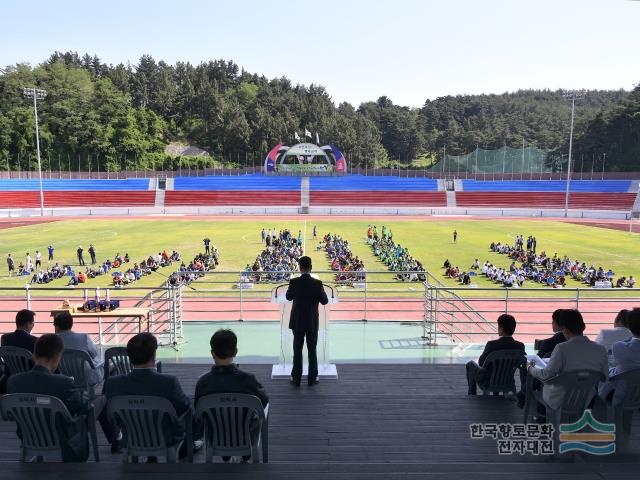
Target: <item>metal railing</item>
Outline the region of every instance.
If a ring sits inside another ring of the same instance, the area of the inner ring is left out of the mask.
[[[398,281],[397,276],[417,273],[383,271],[353,272],[361,277],[358,281],[338,282],[333,271],[317,271],[317,275],[327,284],[336,288],[341,302],[332,306],[332,322],[356,321],[367,322],[407,322],[423,325],[425,337],[463,343],[481,342],[496,335],[495,319],[502,313],[512,313],[518,321],[517,336],[532,339],[549,333],[551,313],[558,308],[577,308],[582,312],[588,327],[587,333],[593,335],[602,328],[610,327],[619,309],[640,306],[640,289],[548,288],[476,288],[447,286],[428,272],[422,272],[426,281]],[[125,319],[80,319],[75,322],[99,342],[105,344],[122,342],[128,335],[146,328],[161,336],[164,344],[177,346],[183,338],[182,322],[241,321],[279,321],[279,306],[271,302],[271,289],[287,279],[280,278],[273,282],[243,283],[239,281],[244,272],[212,271],[182,289],[166,286],[153,288],[133,287],[111,291],[111,298],[120,300],[122,306],[146,306],[152,310],[147,324]],[[66,299],[71,303],[81,303],[85,297],[93,298],[94,291],[88,284],[85,288],[45,287],[0,288],[0,332],[13,329],[15,312],[23,307],[38,312],[36,332],[52,331],[51,324],[43,320]]]
[[[178,346],[183,341],[182,320],[180,305],[182,287],[177,288],[164,285],[160,287],[148,288],[129,288],[126,292],[109,288],[111,297],[120,301],[120,307],[141,307],[149,309],[149,315],[147,319],[124,316],[120,317],[105,317],[96,312],[95,317],[77,317],[74,321],[74,329],[90,335],[95,343],[105,346],[124,344],[132,335],[142,332],[151,332],[157,336],[161,345]],[[68,301],[70,305],[82,305],[88,299],[92,299],[99,294],[101,300],[106,293],[105,288],[35,287],[28,286],[13,288],[0,288],[0,331],[10,331],[14,325],[14,316],[17,311],[24,308],[32,310],[36,313],[36,326],[34,332],[38,334],[53,331],[53,318],[49,321],[44,319],[52,316],[53,311],[59,309],[64,301]]]
[[[262,173],[264,169],[260,163],[253,166],[234,167],[222,166],[202,168],[178,168],[170,170],[148,170],[136,169],[113,171],[50,170],[46,168],[42,170],[43,178],[52,179],[116,179],[139,178],[171,178],[179,176],[199,177],[204,176],[233,176]],[[510,173],[511,172],[474,173],[463,171],[438,171],[428,170],[423,167],[376,168],[348,165],[348,174],[355,174],[369,176],[393,176],[409,178],[458,179],[493,180],[566,180],[566,172]],[[614,179],[627,180],[640,179],[640,172],[589,172],[572,171],[573,180],[610,180]],[[0,172],[0,178],[27,179],[38,178],[37,170],[4,171]]]

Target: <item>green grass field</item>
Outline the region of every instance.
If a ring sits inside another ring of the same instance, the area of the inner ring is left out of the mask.
[[[288,228],[296,235],[299,229],[306,233],[307,253],[313,257],[315,270],[328,270],[328,261],[323,252],[317,252],[312,237],[313,224],[318,225],[318,234],[338,233],[350,241],[353,252],[363,258],[368,272],[386,270],[386,266],[377,261],[365,240],[366,229],[371,220],[282,220],[276,217],[268,223],[247,217],[219,220],[197,220],[177,218],[166,219],[96,219],[68,220],[0,230],[0,252],[3,258],[11,251],[18,265],[28,251],[33,257],[36,249],[41,251],[46,264],[46,247],[50,242],[56,247],[56,261],[76,265],[75,251],[79,244],[85,248],[85,261],[89,256],[86,251],[90,242],[96,246],[98,261],[128,252],[134,262],[165,249],[176,249],[187,260],[203,250],[202,239],[208,236],[219,249],[222,260],[217,271],[239,271],[252,262],[261,249],[260,231],[262,227],[279,229]],[[396,241],[405,246],[435,275],[447,285],[458,286],[457,282],[443,278],[442,264],[446,258],[462,269],[467,269],[475,258],[508,268],[510,261],[505,256],[489,252],[488,247],[493,240],[512,243],[516,234],[535,235],[538,240],[538,250],[552,255],[556,253],[614,270],[617,275],[640,277],[640,237],[625,232],[553,221],[451,219],[400,220],[386,223],[392,230]],[[30,277],[8,278],[4,259],[0,277],[0,288],[23,287]],[[166,279],[158,274],[152,274],[135,283],[136,287],[157,287]],[[110,274],[87,281],[87,287],[104,287],[110,284]],[[388,280],[390,276],[370,274],[368,280],[379,281]],[[480,288],[495,285],[480,277],[476,282]],[[60,287],[66,285],[67,279],[51,282],[47,287]],[[458,244],[452,244],[452,233],[455,228],[459,233]],[[406,285],[398,284],[385,286],[406,290]],[[568,287],[583,286],[576,282],[568,281]],[[234,276],[225,279],[231,283],[238,278]],[[169,268],[162,270],[164,274],[172,273]],[[525,286],[534,287],[538,285],[528,282]]]

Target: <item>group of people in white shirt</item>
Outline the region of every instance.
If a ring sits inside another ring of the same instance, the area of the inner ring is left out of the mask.
[[[526,365],[526,372],[538,381],[533,384],[534,390],[542,388],[542,398],[551,408],[559,408],[562,404],[566,393],[561,386],[545,382],[564,373],[586,370],[600,372],[604,379],[599,385],[598,394],[602,402],[610,402],[616,395],[616,377],[632,370],[640,369],[640,307],[629,310],[621,310],[615,318],[613,327],[602,329],[594,341],[590,340],[584,333],[586,326],[581,313],[574,309],[559,309],[554,312],[552,318],[553,337],[535,342],[539,357],[543,357],[542,363],[530,362]],[[520,350],[524,353],[524,344],[513,339],[516,326],[515,318],[507,314],[502,314],[498,320],[499,339],[488,342],[478,362],[468,362],[467,367],[467,377],[469,384],[469,394],[474,395],[478,384],[482,389],[490,378],[486,370],[490,367],[484,363],[489,354],[498,350]],[[519,406],[523,407],[525,394],[524,389],[518,394]]]

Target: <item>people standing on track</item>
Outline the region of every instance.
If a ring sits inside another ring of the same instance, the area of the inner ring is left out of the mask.
[[[95,248],[93,244],[90,244],[88,251],[90,255],[92,264],[96,264],[96,255]]]
[[[13,258],[11,257],[11,253],[8,253],[6,261],[7,263],[9,277],[11,277],[13,272],[15,271],[15,266]]]
[[[457,240],[458,234],[457,230],[454,230],[453,235],[453,243],[457,243]]]
[[[54,248],[51,244],[47,247],[48,251],[48,259],[49,261],[53,261],[54,259]]]
[[[85,264],[83,257],[83,253],[84,249],[83,250],[82,246],[79,246],[77,250],[77,254],[78,262],[80,266],[84,266]]]
[[[210,254],[210,244],[211,240],[207,237],[203,239],[203,242],[205,250],[205,254]]]

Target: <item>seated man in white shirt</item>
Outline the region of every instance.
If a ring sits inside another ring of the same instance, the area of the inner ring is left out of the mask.
[[[640,308],[635,308],[629,311],[626,318],[628,327],[632,336],[625,340],[614,343],[612,347],[612,354],[616,365],[610,369],[609,374],[611,381],[618,375],[633,370],[640,369]],[[602,398],[606,399],[610,399],[616,386],[611,382],[606,382],[600,389],[599,393]]]
[[[533,377],[543,382],[567,372],[585,370],[601,372],[606,378],[608,374],[608,363],[607,352],[603,346],[591,341],[588,337],[584,336],[585,324],[582,316],[578,310],[561,310],[560,321],[563,333],[567,341],[556,345],[547,366],[543,368],[536,368],[532,362],[528,365],[527,370]],[[556,385],[543,385],[542,397],[549,406],[555,409],[561,407],[565,393],[563,387]]]
[[[55,333],[62,339],[65,350],[73,349],[83,351],[89,354],[95,366],[100,361],[98,349],[87,333],[77,333],[72,331],[73,325],[73,316],[68,312],[62,312],[55,315],[54,320]],[[103,375],[103,368],[92,369],[92,384],[95,385],[101,382]]]
[[[602,329],[599,333],[595,341],[604,346],[610,355],[612,345],[617,342],[626,340],[631,337],[631,333],[627,326],[627,317],[629,313],[629,310],[623,309],[618,312],[614,321],[614,328],[608,329]]]

